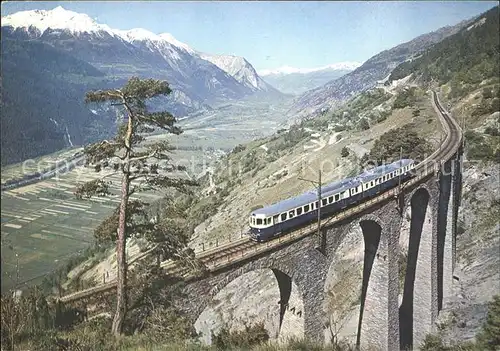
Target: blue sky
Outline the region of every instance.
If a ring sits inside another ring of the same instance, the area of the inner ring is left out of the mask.
[[[200,51],[217,54],[232,54],[246,57],[257,70],[275,68],[286,65],[301,68],[312,68],[343,61],[355,61],[362,62],[381,51],[443,26],[450,25],[479,14],[495,6],[498,2],[475,1],[439,2],[420,1],[416,2],[332,2],[286,1],[216,2],[161,1],[117,2],[76,1],[24,2],[2,2],[1,8],[3,16],[19,11],[37,9],[52,9],[60,5],[66,9],[87,14],[97,21],[118,29],[144,28],[156,33],[168,32],[181,41]]]

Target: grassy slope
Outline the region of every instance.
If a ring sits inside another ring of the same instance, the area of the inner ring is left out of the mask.
[[[380,94],[374,99],[366,95],[353,99],[343,110],[306,122],[301,126],[271,137],[255,141],[246,145],[244,150],[229,155],[222,160],[214,176],[215,187],[210,189],[217,192],[204,198],[190,210],[194,217],[200,216],[208,210],[212,215],[196,228],[194,242],[195,248],[202,242],[211,242],[228,240],[229,236],[238,237],[242,230],[247,230],[247,217],[251,210],[259,206],[268,205],[286,198],[297,195],[312,188],[311,183],[298,180],[299,176],[308,179],[317,179],[316,170],[322,165],[323,182],[331,182],[357,172],[358,159],[370,150],[375,140],[388,130],[412,122],[418,126],[419,134],[430,139],[435,146],[439,141],[439,123],[436,119],[428,95],[420,89],[415,106],[390,111],[395,98],[391,93]],[[367,130],[360,130],[359,122],[365,116],[374,116],[370,121],[371,127]],[[389,116],[384,121],[376,123],[380,107]],[[350,155],[344,158],[339,155],[343,147],[350,149]],[[422,111],[418,117],[412,117],[416,105]],[[344,130],[336,133],[335,129]]]

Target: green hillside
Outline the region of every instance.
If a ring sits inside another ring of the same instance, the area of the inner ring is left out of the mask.
[[[394,69],[389,78],[389,82],[403,78],[411,74],[417,75],[425,83],[435,82],[440,85],[450,83],[451,88],[450,97],[462,97],[468,92],[485,79],[494,78],[498,79],[499,67],[499,7],[497,6],[477,18],[474,23],[428,49],[419,57],[412,61],[402,63]]]
[[[94,123],[103,124],[108,122],[96,118],[85,104],[83,98],[88,87],[98,82],[103,85],[103,73],[89,64],[57,50],[46,44],[28,41],[3,40],[1,44],[2,51],[1,146],[1,164],[5,165],[56,151],[70,145],[68,134],[75,145],[101,137],[102,131],[109,130],[109,124],[96,127]]]

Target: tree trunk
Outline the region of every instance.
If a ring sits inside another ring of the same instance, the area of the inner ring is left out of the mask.
[[[123,323],[127,310],[127,273],[126,250],[126,239],[125,235],[126,227],[126,210],[128,202],[129,184],[129,166],[128,161],[125,166],[126,168],[122,179],[121,194],[121,198],[116,248],[117,260],[117,304],[112,326],[112,333],[116,335],[121,335]]]
[[[124,100],[123,101],[129,113],[127,132],[124,142],[126,148],[125,153],[121,191],[121,199],[119,213],[119,218],[116,249],[117,257],[117,304],[112,326],[112,333],[116,336],[121,335],[124,320],[127,312],[127,272],[126,249],[126,221],[127,223],[126,212],[129,197],[130,177],[131,140],[133,133],[133,114],[131,110]]]

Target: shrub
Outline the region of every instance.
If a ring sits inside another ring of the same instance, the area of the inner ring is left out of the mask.
[[[486,127],[484,132],[486,133],[484,134],[488,134],[492,136],[500,136],[500,132],[499,132],[498,128],[493,127],[489,126],[490,127]]]
[[[269,339],[269,335],[262,322],[261,322],[251,326],[245,324],[244,328],[245,329],[231,332],[227,327],[221,329],[221,331],[216,335],[212,334],[212,341],[216,348],[224,350],[235,348],[247,348],[267,342]]]
[[[239,144],[241,145],[239,145],[235,146],[232,151],[233,154],[235,154],[245,150],[247,146]]]
[[[364,118],[360,120],[360,129],[362,130],[366,130],[370,128],[370,125],[367,119],[365,118]]]
[[[400,109],[404,108],[408,106],[412,106],[416,101],[416,97],[415,94],[416,88],[412,87],[413,88],[406,89],[399,93],[396,98],[393,104],[393,108],[396,109]]]
[[[488,99],[493,97],[493,93],[491,89],[489,88],[483,88],[482,92],[483,98]]]
[[[471,160],[493,161],[498,162],[497,152],[493,148],[485,137],[479,133],[472,131],[467,131],[465,134],[466,143],[467,157]]]
[[[413,129],[413,124],[407,124],[405,126],[388,131],[376,140],[369,154],[365,154],[360,160],[362,165],[368,161],[371,161],[378,166],[384,162],[392,162],[399,159],[402,149],[402,157],[416,160],[420,160],[424,159],[426,155],[430,153],[431,147],[429,143],[424,139],[419,137],[417,133]]]
[[[485,350],[497,350],[500,345],[500,295],[495,295],[492,302],[489,304],[489,308],[487,317],[486,321],[483,326],[477,337],[477,341],[480,346]]]
[[[341,157],[347,157],[349,154],[349,149],[348,151],[347,147],[343,147],[341,151]]]
[[[382,111],[376,121],[378,123],[380,123],[384,121],[390,116],[391,112],[389,111],[384,111],[383,113]]]

